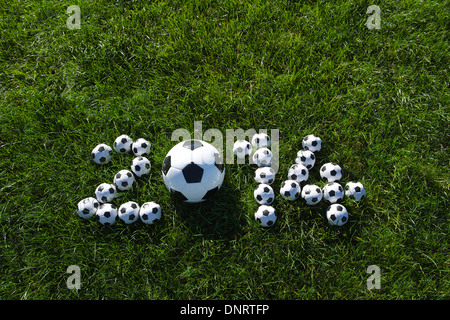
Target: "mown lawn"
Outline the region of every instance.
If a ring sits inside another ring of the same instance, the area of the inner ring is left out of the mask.
[[[0,5],[0,160],[0,299],[448,299],[450,290],[449,231],[449,86],[448,3],[435,1],[219,1],[70,1],[13,1]],[[227,164],[225,182],[220,192],[209,202],[193,205],[174,202],[161,179],[162,160],[174,144],[170,134],[179,127],[193,130],[194,121],[202,121],[203,131],[215,127],[225,134],[227,129],[278,129],[280,170],[273,186],[277,192],[307,133],[320,136],[324,142],[309,181],[323,186],[318,171],[322,163],[333,161],[343,166],[343,181],[360,180],[367,189],[367,198],[362,202],[344,200],[351,219],[341,229],[329,226],[325,217],[326,203],[311,207],[300,201],[289,203],[278,196],[274,205],[279,214],[277,224],[267,231],[258,227],[254,220],[254,165]],[[90,160],[90,150],[99,143],[111,144],[121,134],[146,138],[152,143],[152,175],[138,180],[138,188],[120,195],[117,203],[133,200],[138,202],[155,201],[161,204],[164,218],[156,225],[118,223],[106,228],[94,220],[82,221],[75,213],[77,202],[92,194],[100,182],[111,182],[116,171],[129,167],[133,155],[114,155],[112,163],[100,167]],[[366,28],[367,6],[374,4],[381,8],[381,30]],[[381,289],[368,290],[366,268],[376,264],[381,270]],[[67,289],[68,266],[77,264],[81,271],[81,290]],[[81,10],[81,29],[68,29],[66,8],[77,4]]]

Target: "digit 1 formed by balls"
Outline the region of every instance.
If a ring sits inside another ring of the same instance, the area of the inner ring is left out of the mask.
[[[100,164],[104,164],[109,163],[112,157],[112,148],[105,144],[100,144],[93,148],[93,149],[91,153],[92,158],[95,163]]]
[[[243,159],[247,156],[249,156],[252,152],[252,147],[250,143],[248,141],[244,140],[238,140],[234,143],[233,148],[233,152],[239,159]]]
[[[254,197],[257,203],[261,205],[269,205],[273,202],[275,197],[274,192],[271,186],[267,184],[259,184],[257,188],[254,192]]]
[[[140,210],[139,213],[141,221],[146,224],[153,224],[160,220],[161,218],[161,209],[160,205],[154,202],[147,202],[142,205]]]
[[[275,209],[271,206],[265,205],[261,205],[257,210],[255,213],[255,219],[256,221],[261,227],[266,228],[270,227],[274,225],[277,219],[277,217]]]
[[[77,206],[77,212],[78,216],[84,219],[89,219],[93,217],[96,213],[98,209],[99,205],[99,203],[95,198],[91,197],[87,197],[79,202]]]
[[[346,208],[343,205],[339,204],[333,204],[328,207],[326,214],[328,221],[331,225],[341,226],[347,222],[348,220],[348,212]]]
[[[255,174],[254,178],[257,183],[262,183],[270,185],[275,181],[275,172],[272,168],[268,167],[262,167],[255,170]]]
[[[117,207],[113,204],[106,203],[101,205],[100,206],[96,213],[96,214],[99,218],[99,221],[102,225],[109,226],[114,224],[117,216]]]
[[[258,133],[260,134],[255,134],[252,138],[251,143],[252,141],[252,146],[256,149],[261,148],[265,148],[263,147],[269,148],[271,144],[271,142],[270,138],[267,134],[263,133]]]
[[[264,147],[254,152],[253,157],[253,162],[259,167],[267,167],[271,165],[273,155],[272,151],[267,148]]]

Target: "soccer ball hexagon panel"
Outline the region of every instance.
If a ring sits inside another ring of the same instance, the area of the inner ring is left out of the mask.
[[[219,190],[223,182],[225,173],[225,168],[222,157],[217,149],[205,141],[194,139],[179,142],[170,150],[163,161],[162,174],[165,185],[172,194],[177,195],[185,202],[202,202],[209,198]]]

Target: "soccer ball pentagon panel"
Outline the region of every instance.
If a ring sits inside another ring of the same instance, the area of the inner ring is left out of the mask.
[[[100,164],[104,164],[109,163],[112,157],[112,148],[105,144],[100,144],[93,148],[93,149],[91,153],[92,158],[95,163]]]
[[[344,192],[343,188],[339,183],[335,182],[330,182],[325,185],[322,190],[323,192],[323,198],[330,203],[335,203],[341,201],[344,197]]]
[[[121,136],[117,137],[113,144],[114,149],[119,153],[124,154],[130,151],[131,151],[131,146],[133,142],[131,138],[127,135],[119,135]]]
[[[323,196],[322,191],[317,185],[309,184],[303,187],[301,194],[302,198],[305,200],[308,205],[314,205],[320,202]]]
[[[328,182],[332,182],[340,180],[342,177],[342,171],[341,167],[337,164],[333,163],[326,163],[321,167],[320,172],[320,174],[321,178],[328,181]]]
[[[262,167],[255,170],[255,174],[254,178],[256,182],[271,185],[275,180],[275,172],[272,168],[268,167]]]
[[[247,156],[249,156],[252,152],[252,147],[250,143],[248,141],[244,140],[238,140],[234,143],[233,148],[233,152],[239,159],[243,159]]]
[[[131,169],[133,172],[137,177],[141,177],[149,173],[151,169],[151,164],[149,160],[145,157],[141,156],[137,157],[132,160]]]
[[[276,211],[275,211],[274,207],[266,205],[260,205],[255,213],[255,219],[260,226],[265,228],[270,227],[274,225],[277,219]]]
[[[345,193],[348,197],[353,199],[357,201],[363,200],[366,194],[366,191],[362,183],[358,182],[355,182],[351,181],[353,182],[349,182],[345,185],[346,189]]]
[[[346,208],[343,205],[339,204],[333,204],[328,207],[326,214],[328,221],[331,225],[341,226],[347,222],[348,220],[348,212]]]
[[[309,150],[301,150],[297,152],[297,157],[295,160],[296,163],[303,165],[309,170],[313,168],[314,164],[315,164],[316,158],[313,152]]]
[[[100,206],[96,213],[99,219],[98,221],[102,224],[107,226],[109,225],[113,225],[117,216],[117,207],[113,204],[106,203],[101,205]]]
[[[130,171],[126,170],[120,170],[114,177],[114,183],[120,191],[124,191],[132,189],[135,179],[133,175]]]
[[[302,140],[302,146],[305,150],[309,150],[313,152],[320,151],[321,149],[321,142],[322,144],[321,138],[318,137],[312,134],[308,135]]]
[[[261,205],[269,205],[273,202],[275,197],[274,192],[271,186],[266,184],[259,184],[255,191],[254,192],[254,197],[257,203]]]
[[[301,189],[299,183],[294,180],[288,180],[284,181],[280,189],[280,193],[282,197],[286,199],[291,201],[295,200],[299,197]]]
[[[105,203],[110,202],[117,196],[117,192],[116,188],[114,184],[102,183],[96,188],[95,193],[97,200],[101,203]]]
[[[141,221],[146,224],[153,224],[160,220],[161,218],[161,209],[160,205],[154,202],[147,202],[142,205],[139,213]]]
[[[223,182],[225,173],[225,168],[222,157],[217,149],[205,141],[194,139],[180,142],[169,151],[164,160],[162,170],[163,179],[166,186],[171,193],[177,196],[183,201],[192,203],[205,201],[217,192],[220,188]]]
[[[151,143],[145,139],[141,138],[140,138],[133,142],[131,147],[133,152],[135,156],[148,156],[150,153]]]
[[[259,167],[267,167],[271,165],[271,163],[273,155],[272,151],[267,148],[264,147],[254,152],[253,157],[253,162]]]
[[[99,206],[99,203],[95,198],[91,197],[87,197],[79,202],[77,205],[77,212],[78,216],[84,219],[89,219],[93,217],[96,213],[97,210]]]
[[[128,201],[120,205],[119,209],[118,210],[118,214],[119,218],[127,224],[131,224],[139,219],[139,206],[136,202],[132,201]]]
[[[260,134],[255,134],[252,138],[251,143],[252,141],[252,146],[257,149],[258,148],[265,148],[263,147],[269,148],[271,144],[271,141],[269,136],[265,133],[258,133]]]
[[[299,183],[307,181],[307,180],[309,176],[309,171],[304,165],[300,164],[294,164],[289,168],[287,177],[291,180],[294,180]]]

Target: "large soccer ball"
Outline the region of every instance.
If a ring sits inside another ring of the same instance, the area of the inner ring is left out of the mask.
[[[274,207],[266,205],[261,205],[257,210],[255,213],[255,219],[259,224],[262,227],[267,228],[273,226],[277,219],[276,211],[275,211]]]
[[[275,196],[274,192],[271,186],[267,184],[259,184],[257,188],[255,189],[254,193],[254,197],[257,203],[261,205],[271,205],[275,198]]]
[[[328,182],[332,182],[340,180],[342,177],[342,171],[341,167],[337,164],[333,163],[326,163],[321,167],[320,172],[320,174],[321,178],[328,181]]]
[[[328,207],[326,214],[328,221],[331,225],[341,226],[347,222],[348,220],[348,212],[346,208],[343,205],[339,204],[333,204]]]
[[[345,194],[350,198],[352,198],[357,201],[363,200],[366,194],[366,191],[363,185],[359,182],[355,182],[351,181],[352,182],[349,182],[345,185],[346,189]]]
[[[169,151],[164,160],[162,170],[162,175],[166,186],[171,193],[180,197],[181,200],[192,203],[205,201],[217,192],[220,188],[223,182],[225,173],[225,168],[222,157],[217,149],[205,141],[194,139],[180,142]]]
[[[109,162],[112,158],[112,148],[105,144],[99,144],[93,148],[92,153],[91,151],[91,156],[94,162],[98,164],[105,164]]]

